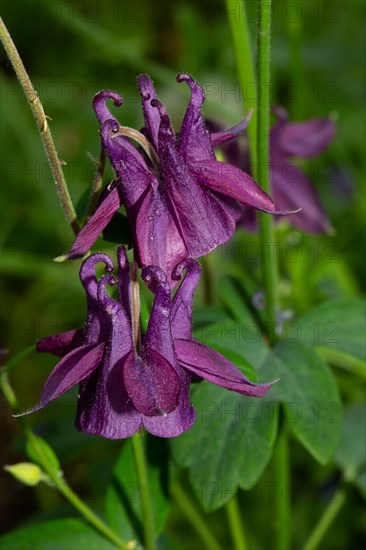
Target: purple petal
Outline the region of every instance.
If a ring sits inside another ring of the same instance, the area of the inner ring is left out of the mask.
[[[87,433],[100,435],[107,438],[114,439],[126,438],[136,432],[141,426],[141,415],[134,407],[127,393],[123,379],[124,362],[133,349],[132,334],[130,321],[121,306],[107,295],[106,284],[114,282],[113,277],[106,275],[98,282],[98,299],[101,307],[104,311],[108,325],[109,340],[106,345],[106,352],[102,363],[99,369],[80,385],[80,397],[78,405],[76,425],[78,429]]]
[[[193,303],[194,293],[200,277],[201,271],[200,265],[191,258],[180,263],[175,269],[172,275],[172,279],[179,280],[181,277],[184,269],[188,270],[174,297],[171,310],[171,324],[173,336],[175,338],[188,339],[192,337],[192,327]]]
[[[205,96],[203,88],[195,81],[193,77],[186,73],[180,73],[177,77],[178,82],[187,82],[191,90],[191,98],[183,119],[178,141],[178,147],[184,161],[195,161],[215,159],[215,156],[213,152],[209,133],[206,129],[202,113],[202,105],[205,100]]]
[[[336,125],[334,121],[329,118],[319,118],[297,123],[289,123],[287,111],[280,107],[275,107],[271,109],[278,117],[277,123],[272,128],[270,134],[270,143],[271,155],[279,154],[289,157],[311,158],[320,154],[330,143],[334,137],[336,132]]]
[[[107,255],[103,253],[95,253],[83,261],[80,270],[80,279],[86,292],[87,298],[87,305],[88,311],[85,332],[85,342],[94,344],[106,341],[109,333],[108,318],[106,319],[105,311],[101,309],[98,300],[98,283],[95,271],[97,263],[104,263],[106,272],[112,272],[114,268],[113,260]]]
[[[292,210],[301,207],[301,211],[291,216],[291,224],[303,231],[310,233],[331,233],[332,229],[331,225],[321,204],[311,182],[298,166],[294,164],[279,160],[271,162],[272,182],[273,195],[278,208],[285,210]]]
[[[175,219],[190,257],[199,257],[211,251],[217,246],[230,238],[235,230],[235,224],[232,216],[221,202],[198,183],[191,174],[179,153],[174,146],[174,137],[168,116],[163,106],[158,100],[154,100],[154,104],[159,110],[161,118],[159,133],[159,147],[160,167],[165,186],[167,204],[172,215]]]
[[[177,339],[175,342],[175,347],[181,366],[187,370],[207,380],[225,388],[246,395],[260,397],[264,395],[271,387],[273,383],[258,385],[249,381],[232,363],[216,351],[194,340],[185,340]]]
[[[131,310],[130,281],[131,283],[130,274],[130,269],[125,248],[121,245],[117,250],[118,272],[118,292],[119,300],[128,318],[131,318]]]
[[[143,424],[147,431],[152,434],[157,436],[166,438],[179,436],[182,433],[190,429],[195,421],[196,413],[190,402],[189,395],[190,378],[188,374],[181,369],[179,373],[180,387],[179,404],[174,410],[166,415],[161,416],[143,417]]]
[[[84,331],[80,329],[71,330],[61,333],[47,337],[37,341],[36,346],[36,352],[44,352],[51,353],[58,356],[63,357],[76,348],[80,347],[84,342]]]
[[[144,116],[146,131],[146,136],[153,145],[156,150],[158,149],[158,134],[160,122],[160,114],[151,104],[151,100],[156,98],[156,92],[152,81],[148,75],[142,74],[137,79],[137,84],[142,100],[142,105]]]
[[[178,375],[170,363],[156,351],[145,349],[137,356],[133,351],[127,358],[124,366],[123,375],[125,386],[132,401],[137,410],[146,416],[166,415],[176,408],[178,404],[180,387]]]
[[[183,239],[162,195],[154,189],[150,188],[144,198],[140,205],[136,221],[136,243],[140,266],[156,265],[160,267],[170,276],[177,263],[187,256],[187,250]],[[174,280],[171,284],[175,284]]]
[[[120,125],[115,117],[111,114],[106,105],[106,100],[112,100],[116,106],[120,106],[123,104],[123,100],[119,94],[110,90],[104,90],[96,95],[94,99],[93,106],[100,124],[101,129],[106,123],[110,127],[112,126],[118,129]],[[127,149],[133,156],[140,158],[141,162],[145,165],[144,161],[140,154],[126,136],[119,135],[114,138],[114,146],[120,145]],[[101,131],[102,145],[109,155],[110,150],[108,142],[105,141],[106,135],[105,137]]]
[[[100,204],[93,215],[79,233],[76,238],[69,253],[67,255],[67,259],[75,259],[83,257],[90,249],[120,207],[122,202],[120,192],[116,186],[111,191]]]
[[[189,168],[201,184],[216,192],[236,200],[241,203],[254,208],[270,213],[275,211],[275,205],[271,199],[250,176],[233,165],[218,161],[203,161],[199,163],[192,163]]]
[[[150,172],[143,156],[126,138],[117,134],[119,126],[115,120],[111,119],[105,122],[101,129],[102,144],[107,153],[113,167],[119,178],[122,189],[123,201],[127,208],[131,208],[139,199],[148,186],[152,185],[158,186],[156,177]]]
[[[51,373],[44,385],[41,396],[40,402],[35,406],[29,410],[17,416],[22,416],[37,411],[59,397],[93,372],[99,365],[103,356],[104,348],[104,344],[94,345],[96,344],[88,344],[75,349],[69,353],[59,362]]]
[[[118,93],[111,90],[104,90],[96,94],[93,101],[93,107],[94,109],[100,124],[101,125],[108,119],[114,118],[108,109],[106,105],[106,100],[112,100],[115,106],[121,106],[123,103],[123,99]]]
[[[238,124],[227,129],[223,130],[216,131],[211,133],[210,136],[212,147],[217,147],[231,140],[236,138],[245,131],[247,127],[252,115],[252,111],[250,111],[248,115]]]

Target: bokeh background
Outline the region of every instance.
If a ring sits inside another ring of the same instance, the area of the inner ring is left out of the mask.
[[[96,169],[89,156],[99,157],[98,125],[91,105],[94,94],[105,87],[116,90],[126,99],[123,107],[115,111],[122,124],[141,128],[142,116],[135,83],[138,73],[149,73],[177,128],[189,98],[188,88],[175,82],[175,75],[182,70],[193,74],[206,90],[205,115],[227,126],[236,123],[244,114],[224,2],[184,0],[80,1],[2,1],[1,12],[42,102],[61,158],[66,161],[65,174],[75,204],[89,190]],[[302,164],[314,182],[336,231],[334,236],[305,236],[283,223],[279,229],[280,243],[295,242],[302,248],[302,258],[296,263],[281,255],[281,290],[283,303],[299,313],[326,298],[359,295],[364,291],[365,273],[363,232],[365,216],[364,186],[365,116],[364,64],[365,60],[365,11],[363,1],[279,1],[274,2],[271,103],[285,106],[294,120],[330,115],[337,119],[338,130],[336,138],[323,157]],[[78,278],[79,262],[57,265],[52,259],[68,249],[73,236],[65,221],[34,120],[5,54],[1,51],[1,272],[1,345],[12,356],[34,343],[36,338],[84,324],[85,300]],[[92,507],[99,509],[120,443],[82,435],[73,429],[74,397],[71,391],[64,400],[35,416],[33,423],[59,454],[67,479]],[[333,463],[321,468],[294,440],[291,449],[295,515],[293,529],[298,546],[315,523],[341,474]],[[3,532],[21,524],[75,513],[55,492],[45,486],[33,489],[23,487],[0,470],[0,527]],[[256,236],[240,230],[228,247],[209,256],[211,287],[205,289],[221,307],[216,290],[221,273],[237,273],[239,262],[250,285],[257,289],[259,277],[259,258],[245,245],[256,242]],[[323,542],[323,549],[359,548],[366,530],[361,511],[362,497],[357,489],[350,489],[349,501]],[[24,409],[37,401],[44,379],[55,363],[52,358],[32,354],[12,372],[11,380]],[[1,464],[24,460],[22,437],[6,405],[1,401]],[[253,534],[271,521],[271,498],[253,501],[243,493],[240,501]],[[342,397],[346,404],[363,401],[364,390],[358,378],[337,368]],[[172,541],[184,540],[184,547],[195,547],[196,542],[173,505],[167,529]],[[208,517],[209,524],[222,540],[229,536],[222,520],[224,512],[218,511]],[[249,1],[247,5],[250,26],[255,37],[257,2]],[[114,245],[99,241],[98,247],[111,251]],[[270,466],[261,483],[271,479]],[[205,300],[201,290],[197,300],[198,306]],[[107,168],[106,181],[112,172]]]

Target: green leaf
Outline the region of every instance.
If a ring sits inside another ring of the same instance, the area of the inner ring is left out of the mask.
[[[143,512],[131,441],[127,441],[124,446],[114,467],[112,481],[107,489],[106,514],[110,526],[126,540],[137,539],[142,543],[143,537]],[[158,535],[162,530],[168,514],[168,454],[165,440],[146,436],[146,453],[150,494],[154,513],[155,530]]]
[[[234,319],[241,323],[249,323],[253,322],[253,317],[245,302],[243,291],[233,277],[227,276],[222,276],[219,281],[218,288],[219,295],[222,301],[232,315]]]
[[[315,308],[308,313],[300,317],[296,322],[299,334],[299,341],[320,348],[329,348],[358,359],[360,361],[365,362],[365,342],[364,338],[366,330],[365,301],[357,298],[343,298],[325,302]]]
[[[282,342],[273,349],[272,353],[268,356],[264,366],[270,371],[273,378],[279,378],[278,382],[274,385],[269,394],[271,398],[283,402],[285,406],[285,418],[293,433],[299,440],[320,463],[325,463],[331,458],[338,443],[340,435],[342,408],[336,381],[332,371],[315,351],[301,344],[295,343]]]
[[[79,519],[73,518],[61,519],[53,520],[15,530],[0,537],[0,547],[7,550],[76,550],[115,550],[116,547],[103,537],[99,533],[86,523]]]
[[[103,239],[109,242],[120,244],[129,244],[130,240],[130,230],[127,218],[126,216],[119,212],[117,212],[109,223],[104,230],[102,235]]]
[[[54,451],[53,450],[44,439],[32,433],[27,439],[26,444],[26,452],[29,458],[34,462],[43,468],[46,461],[55,471],[60,471],[60,463]]]
[[[366,405],[362,403],[346,407],[344,414],[344,419],[341,439],[334,458],[336,462],[343,471],[346,480],[352,482],[358,486],[362,494],[366,499],[366,453],[365,444],[366,422]]]
[[[270,459],[277,430],[277,406],[263,398],[261,399],[252,398],[235,393],[209,383],[203,382],[194,390],[192,400],[197,412],[197,419],[191,430],[170,441],[175,459],[180,466],[188,467],[189,477],[196,495],[204,508],[209,511],[219,508],[232,498],[239,487],[249,490],[258,480]]]

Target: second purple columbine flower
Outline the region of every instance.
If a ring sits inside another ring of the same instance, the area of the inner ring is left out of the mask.
[[[85,330],[70,331],[46,338],[38,342],[37,351],[50,352],[62,357],[45,383],[39,404],[27,412],[33,412],[45,406],[79,383],[79,394],[76,424],[80,431],[113,439],[129,437],[143,426],[152,434],[162,437],[174,437],[189,429],[195,421],[195,412],[190,402],[189,389],[191,378],[204,379],[228,389],[242,394],[260,397],[270,389],[271,384],[259,385],[251,382],[225,357],[194,339],[192,335],[192,309],[194,292],[200,276],[200,267],[194,259],[181,262],[173,272],[173,278],[179,281],[184,270],[188,271],[173,299],[166,274],[157,266],[146,267],[142,272],[143,281],[155,294],[147,330],[137,345],[136,326],[131,302],[130,275],[125,251],[122,247],[118,249],[118,278],[111,275],[115,265],[107,254],[93,254],[83,262],[80,272],[80,278],[87,294],[88,314]],[[101,262],[105,264],[107,273],[98,281],[95,274],[95,266]],[[107,292],[107,286],[118,283],[118,299],[113,299]]]
[[[174,284],[171,275],[176,265],[185,258],[197,258],[205,255],[232,237],[241,214],[240,204],[273,214],[276,209],[272,200],[249,175],[233,165],[216,160],[209,133],[206,129],[201,110],[204,99],[204,91],[191,76],[181,72],[177,78],[178,82],[186,82],[191,90],[191,98],[183,119],[180,132],[175,134],[168,114],[157,96],[151,79],[145,74],[138,77],[138,88],[141,96],[145,123],[145,151],[138,150],[123,133],[120,125],[106,107],[106,100],[110,99],[118,106],[122,104],[122,98],[114,91],[103,91],[95,97],[94,106],[101,128],[102,146],[108,155],[117,177],[114,186],[107,192],[95,213],[79,234],[67,257],[72,258],[81,257],[88,251],[120,206],[124,203],[130,223],[137,260],[140,266],[157,265],[167,274],[170,282]],[[236,135],[246,127],[247,119],[232,130]]]

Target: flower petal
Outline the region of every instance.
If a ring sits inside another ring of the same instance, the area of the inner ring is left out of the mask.
[[[29,410],[17,416],[22,416],[37,411],[59,397],[93,372],[99,365],[103,356],[104,348],[104,344],[94,345],[96,344],[88,344],[75,349],[67,354],[56,366],[51,373],[44,385],[41,396],[40,402],[35,406]]]
[[[153,173],[149,170],[142,154],[125,138],[116,133],[119,129],[119,125],[113,118],[105,122],[101,129],[102,144],[107,153],[113,167],[119,178],[119,184],[122,190],[123,201],[128,209],[132,207],[139,199],[149,185],[157,187],[158,183],[156,178]]]
[[[120,191],[116,186],[106,196],[87,223],[80,231],[75,240],[70,251],[66,256],[67,259],[75,259],[83,257],[90,249],[120,207],[122,202]]]
[[[246,395],[260,397],[264,395],[271,387],[273,383],[259,385],[249,381],[232,363],[216,351],[194,340],[175,339],[175,347],[181,366],[187,370],[207,380],[230,390]]]
[[[123,380],[124,362],[133,349],[132,335],[130,320],[118,302],[109,297],[106,290],[106,286],[115,281],[111,275],[104,275],[98,283],[98,298],[100,307],[105,313],[105,322],[109,336],[106,348],[106,352],[100,368],[80,384],[80,396],[78,404],[76,424],[78,429],[87,433],[101,436],[112,439],[117,439],[129,437],[139,429],[142,423],[141,416],[133,405],[127,393]]]
[[[187,82],[191,90],[191,98],[183,119],[178,140],[178,147],[179,151],[182,156],[184,161],[195,161],[215,159],[211,144],[210,135],[206,128],[202,113],[202,105],[205,100],[205,96],[203,88],[198,84],[192,76],[186,73],[180,73],[177,77],[178,82]]]
[[[234,219],[222,203],[193,177],[184,161],[174,145],[174,135],[169,118],[164,107],[157,99],[152,103],[159,109],[161,120],[159,132],[159,147],[160,167],[165,186],[166,199],[168,207],[177,224],[187,249],[188,257],[200,257],[206,254],[222,243],[227,241],[232,235],[235,229]]]
[[[127,257],[126,251],[124,247],[120,246],[117,250],[118,272],[118,292],[119,300],[128,318],[131,318],[131,301],[130,288],[131,284],[129,264]]]
[[[187,250],[183,238],[173,217],[167,206],[164,198],[161,193],[150,187],[139,206],[136,222],[136,243],[139,262],[142,267],[150,265],[156,265],[163,269],[169,277],[177,263],[187,256]],[[174,280],[171,284],[175,284]]]
[[[58,356],[63,357],[76,348],[80,347],[84,342],[84,331],[81,329],[77,329],[75,330],[71,330],[61,333],[55,335],[49,336],[37,341],[36,346],[36,352],[44,352],[51,353]]]
[[[195,420],[196,416],[195,410],[191,404],[189,396],[190,378],[188,374],[181,369],[179,375],[180,385],[179,405],[174,410],[166,415],[160,416],[150,416],[152,417],[143,416],[143,424],[148,432],[159,437],[169,438],[178,436],[191,428]]]
[[[210,136],[212,147],[217,147],[228,142],[229,141],[236,138],[245,131],[247,127],[252,115],[252,111],[250,111],[246,117],[242,121],[236,125],[231,127],[224,130],[219,130],[211,133]]]
[[[172,275],[172,279],[179,280],[181,277],[184,269],[188,270],[174,297],[171,310],[171,325],[174,338],[179,338],[188,339],[192,337],[193,300],[196,287],[198,283],[201,273],[201,267],[195,260],[189,259],[180,263],[175,269]]]
[[[310,233],[332,233],[332,227],[315,191],[311,182],[302,170],[296,164],[279,160],[271,162],[272,182],[273,195],[277,205],[280,209],[287,210],[293,210],[301,206],[301,211],[291,216],[291,224],[303,231]]]
[[[93,102],[93,106],[97,116],[101,128],[101,130],[106,123],[110,127],[119,128],[119,123],[115,117],[111,114],[106,105],[106,100],[112,100],[116,106],[120,106],[124,103],[122,97],[117,93],[111,90],[105,90],[96,94]],[[141,155],[128,138],[120,134],[112,139],[114,147],[121,146],[130,152],[129,153],[145,166],[145,162]],[[106,140],[106,136],[101,131],[102,145],[110,156],[110,144],[109,140]]]
[[[164,357],[154,350],[145,349],[137,356],[133,351],[127,358],[124,366],[123,375],[124,383],[128,394],[137,410],[146,416],[154,416],[165,415],[169,413],[177,407],[179,400],[179,393],[180,387],[178,375],[170,363]]]
[[[277,123],[272,128],[270,134],[270,144],[271,154],[273,155],[278,153],[285,156],[290,157],[311,158],[320,154],[330,143],[333,139],[336,133],[336,124],[331,118],[315,118],[303,122],[289,123],[287,111],[280,107],[275,107],[271,110],[277,115],[278,119]]]
[[[202,161],[199,163],[190,163],[190,170],[196,177],[201,184],[218,193],[236,200],[241,203],[254,208],[270,213],[275,211],[275,205],[271,199],[250,176],[233,165],[214,160],[216,161]]]
[[[146,136],[153,145],[156,150],[158,149],[158,134],[160,122],[160,114],[151,104],[152,99],[156,98],[156,92],[152,81],[148,75],[142,74],[137,79],[137,85],[141,96],[146,130]]]

